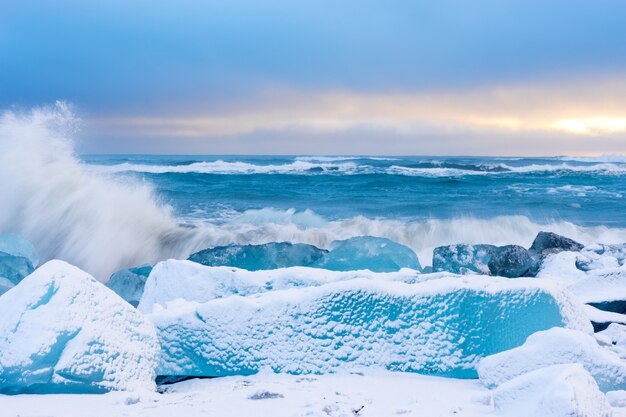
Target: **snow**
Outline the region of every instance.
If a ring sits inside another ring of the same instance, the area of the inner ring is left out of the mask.
[[[328,375],[302,376],[266,373],[249,376],[237,376],[211,379],[191,380],[168,386],[164,394],[140,395],[116,392],[99,395],[38,395],[0,396],[0,409],[5,416],[98,417],[130,416],[135,417],[167,417],[174,416],[197,417],[234,417],[255,416],[288,417],[301,416],[324,417],[493,417],[493,407],[490,392],[476,380],[458,380],[413,374],[365,370],[361,373],[344,373]]]
[[[467,378],[476,377],[475,364],[482,357],[518,346],[532,333],[556,326],[564,326],[591,333],[591,326],[580,305],[572,301],[567,293],[534,279],[510,279],[476,276],[450,276],[444,278],[412,284],[372,279],[354,279],[320,286],[273,291],[244,297],[236,296],[212,300],[201,304],[177,299],[155,309],[149,316],[157,328],[162,347],[162,360],[158,373],[162,375],[193,375],[216,376],[256,373],[262,367],[293,374],[329,372],[367,366],[412,372]]]
[[[626,388],[626,363],[621,360],[617,354],[600,346],[593,337],[585,333],[573,330],[561,328],[553,328],[548,330],[535,333],[528,337],[524,344],[516,348],[489,356],[481,360],[477,368],[481,381],[491,388],[498,386],[514,378],[531,371],[553,365],[579,363],[595,378],[600,388],[604,392]]]
[[[556,365],[529,372],[502,384],[492,393],[497,416],[508,417],[612,417],[612,411],[607,399],[599,389],[592,376],[579,364],[570,364],[566,365]]]
[[[43,265],[0,298],[0,391],[7,393],[31,392],[38,393],[69,392],[101,392],[111,390],[147,390],[154,389],[155,368],[159,357],[159,347],[154,327],[148,320],[114,293],[85,272],[62,261],[54,260]]]
[[[285,268],[273,270],[251,271],[228,267],[209,267],[194,262],[177,260],[173,259],[156,264],[145,285],[144,292],[138,307],[140,311],[150,313],[155,307],[162,308],[176,299],[182,299],[187,301],[204,302],[232,295],[241,295],[245,296],[269,291],[300,287],[318,286],[334,282],[361,278],[396,281],[408,281],[417,279],[416,270],[404,269],[398,272],[386,273],[373,273],[369,271],[355,271],[343,272],[312,268],[302,267]]]

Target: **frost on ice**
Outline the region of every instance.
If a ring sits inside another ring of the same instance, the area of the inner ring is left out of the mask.
[[[318,286],[215,299],[201,304],[178,299],[158,308],[149,316],[157,328],[162,347],[162,360],[158,373],[162,375],[191,375],[216,376],[254,373],[263,368],[290,373],[322,373],[365,366],[462,378],[476,377],[475,364],[482,357],[518,346],[532,333],[556,326],[563,326],[590,332],[591,326],[580,306],[572,301],[566,293],[534,280],[511,280],[477,277],[449,277],[413,284],[371,279],[357,279]]]
[[[516,348],[489,356],[481,360],[477,368],[481,381],[489,387],[494,387],[530,371],[557,364],[580,363],[594,377],[603,392],[626,389],[626,365],[617,354],[607,349],[602,348],[591,335],[575,330],[560,328],[554,328],[549,330],[535,333],[528,337],[524,344]]]
[[[416,271],[408,269],[390,273],[373,273],[369,271],[349,271],[343,272],[301,267],[284,268],[272,270],[252,271],[227,267],[208,267],[194,262],[170,259],[156,264],[146,283],[143,296],[138,307],[140,311],[149,313],[157,306],[164,306],[176,299],[198,302],[206,302],[213,299],[227,297],[231,295],[240,295],[245,296],[269,291],[300,287],[318,286],[334,282],[360,278],[397,281],[411,281],[416,279],[417,275]]]
[[[0,393],[94,393],[112,390],[133,390],[154,389],[155,367],[159,357],[159,346],[154,327],[148,320],[114,293],[85,272],[62,261],[50,261],[39,268],[13,289],[0,298]]]

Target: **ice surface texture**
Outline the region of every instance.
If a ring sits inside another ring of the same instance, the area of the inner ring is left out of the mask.
[[[417,278],[417,271],[406,269],[391,273],[375,273],[368,271],[353,271],[341,272],[302,267],[295,267],[272,270],[252,271],[228,267],[208,267],[191,261],[169,260],[156,264],[146,283],[144,293],[138,307],[141,312],[150,313],[156,308],[161,308],[176,299],[198,302],[204,302],[233,295],[245,296],[269,291],[300,287],[318,286],[334,282],[359,278],[411,282]]]
[[[456,245],[442,246],[434,249],[433,254],[433,263],[432,267],[434,272],[446,271],[458,274],[474,273],[489,274],[489,270],[488,263],[497,247],[493,245],[487,245],[483,244],[475,245],[458,244]]]
[[[154,327],[148,320],[114,293],[85,272],[62,261],[50,261],[36,270],[13,289],[0,298],[0,393],[94,393],[112,390],[133,390],[154,389],[155,368],[159,357],[159,346]]]
[[[572,302],[566,293],[536,280],[514,280],[480,277],[450,277],[414,284],[381,281],[373,279],[355,279],[321,286],[275,291],[245,297],[231,296],[199,304],[181,300],[169,303],[166,309],[157,309],[149,316],[156,325],[162,345],[162,360],[158,373],[164,375],[194,375],[215,376],[254,373],[265,367],[278,371],[292,373],[321,373],[364,366],[382,367],[387,369],[465,378],[476,377],[475,364],[482,357],[518,346],[532,333],[556,326],[564,326],[590,332],[591,326],[579,304]]]
[[[403,268],[409,268],[421,271],[421,266],[414,251],[405,246],[384,238],[368,236],[361,236],[339,241],[334,241],[331,245],[331,251],[310,266],[337,271],[364,270],[370,270],[374,272],[390,272],[397,271]]]
[[[115,292],[121,297],[135,307],[137,306],[143,293],[146,281],[152,269],[152,265],[143,265],[143,266],[121,270],[113,274],[107,282],[107,286]]]
[[[190,256],[189,260],[208,266],[231,266],[252,271],[273,269],[296,266],[308,266],[328,252],[312,245],[304,244],[295,244],[284,242],[255,245],[236,245],[222,246],[203,250]]]
[[[505,417],[612,417],[612,411],[607,399],[599,389],[592,376],[579,364],[570,364],[566,365],[556,365],[544,368],[527,373],[500,385],[494,392],[493,396],[495,408],[495,415]]]
[[[601,347],[591,335],[570,329],[554,328],[549,330],[536,333],[528,337],[524,344],[516,348],[489,356],[481,360],[477,368],[481,381],[492,388],[525,373],[548,366],[560,364],[579,363],[594,377],[602,391],[621,390],[626,388],[626,365],[617,354]]]
[[[231,266],[252,271],[273,269],[297,266],[307,266],[337,271],[368,270],[376,272],[391,272],[406,268],[421,270],[420,263],[414,251],[405,246],[384,238],[364,236],[349,239],[331,242],[331,252],[306,244],[294,244],[285,242],[256,245],[232,245],[207,249],[196,253],[190,256],[189,260],[208,266]]]

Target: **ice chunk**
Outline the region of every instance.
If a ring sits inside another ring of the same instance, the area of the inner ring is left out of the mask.
[[[460,274],[473,273],[488,274],[490,273],[488,265],[492,255],[498,247],[484,244],[474,245],[459,244],[457,245],[443,246],[435,248],[433,252],[433,263],[432,267],[434,272],[445,271]]]
[[[0,278],[3,278],[9,281],[14,285],[18,284],[22,279],[31,273],[34,269],[32,264],[28,259],[24,257],[11,255],[0,251]]]
[[[375,273],[368,271],[350,271],[344,272],[302,267],[285,268],[273,270],[249,271],[241,269],[226,267],[208,267],[194,262],[177,260],[173,259],[156,264],[146,283],[144,292],[138,308],[143,312],[151,312],[157,305],[164,306],[176,299],[198,302],[203,302],[232,295],[241,295],[245,296],[264,292],[298,287],[317,286],[339,281],[362,278],[390,281],[411,281],[416,279],[417,274],[414,270],[404,269],[398,272],[386,273]]]
[[[575,363],[581,363],[587,371],[593,375],[602,391],[608,391],[626,388],[626,363],[622,362],[617,354],[601,347],[591,335],[574,330],[555,327],[549,330],[538,332],[528,337],[525,343],[517,348],[495,354],[482,359],[477,368],[480,379],[489,387],[494,387],[525,373],[548,366],[560,364]]]
[[[539,260],[533,257],[531,253],[523,247],[516,245],[508,245],[499,247],[493,252],[488,264],[491,275],[500,276],[511,278],[524,277],[534,277],[539,269]]]
[[[310,266],[338,271],[363,270],[367,269],[376,272],[390,272],[397,271],[403,268],[409,268],[421,271],[421,266],[415,252],[408,247],[384,238],[368,236],[361,236],[332,242],[330,252]]]
[[[37,251],[31,243],[20,235],[12,234],[0,234],[0,252],[2,252],[17,257],[25,258],[29,261],[33,268],[37,267],[39,263],[39,259]]]
[[[531,245],[530,251],[536,252],[542,258],[552,254],[564,251],[573,251],[577,252],[582,250],[584,246],[581,244],[573,240],[551,232],[546,232],[540,231]]]
[[[612,417],[612,410],[605,395],[599,391],[596,383],[593,378],[581,365],[575,364],[557,365],[544,368],[527,373],[500,385],[493,393],[496,415],[502,417]]]
[[[297,266],[307,266],[322,257],[327,251],[308,244],[294,244],[286,242],[259,244],[261,245],[230,245],[206,249],[191,255],[189,260],[208,266],[228,266],[240,268],[252,271],[273,269]]]
[[[159,357],[159,346],[154,327],[146,318],[111,291],[85,272],[64,262],[55,260],[43,265],[0,298],[0,392],[9,394],[20,393],[59,393],[64,392],[95,393],[113,390],[133,390],[154,389],[155,368]]]
[[[113,274],[107,282],[107,286],[128,302],[135,307],[138,305],[144,290],[145,283],[152,269],[152,265],[145,265],[137,267],[122,270]]]
[[[162,375],[216,376],[254,373],[263,368],[290,373],[322,373],[365,366],[383,367],[388,369],[465,378],[476,377],[475,364],[482,357],[518,346],[532,333],[556,326],[566,326],[591,333],[591,326],[580,305],[572,301],[567,293],[538,281],[526,279],[512,280],[479,276],[463,277],[449,277],[412,284],[365,279],[356,279],[319,286],[268,292],[245,297],[233,296],[212,300],[202,304],[180,300],[171,302],[164,309],[156,309],[149,317],[156,325],[162,348],[162,360],[158,373]]]

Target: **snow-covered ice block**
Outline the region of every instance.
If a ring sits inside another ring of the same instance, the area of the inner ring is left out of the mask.
[[[433,254],[432,268],[434,272],[446,271],[458,274],[476,273],[485,274],[490,274],[488,264],[497,247],[493,245],[480,244],[476,245],[458,244],[456,245],[442,246],[434,249]]]
[[[606,397],[599,389],[592,376],[580,364],[568,364],[551,366],[526,373],[516,378],[504,383],[494,390],[493,396],[496,416],[504,417],[612,417],[612,409]]]
[[[34,246],[26,239],[19,235],[8,233],[10,234],[0,234],[0,252],[2,252],[17,257],[27,258],[33,268],[37,267],[39,263],[38,253]]]
[[[85,272],[62,261],[55,260],[46,263],[0,298],[0,393],[65,393],[69,392],[94,393],[112,390],[137,390],[154,389],[155,368],[159,357],[159,346],[154,326],[142,315],[114,293]]]
[[[254,373],[263,368],[290,373],[322,373],[365,366],[381,367],[386,369],[465,378],[476,377],[475,365],[480,358],[518,346],[532,333],[556,326],[564,326],[591,333],[591,326],[580,305],[558,288],[528,279],[511,280],[478,276],[462,277],[455,276],[412,284],[364,279],[356,279],[319,286],[268,292],[247,297],[231,296],[200,304],[182,301],[168,303],[167,308],[155,310],[149,317],[156,325],[162,348],[162,360],[158,373],[162,375],[193,375],[216,376]]]
[[[294,244],[286,242],[274,242],[257,245],[239,245],[235,244],[206,249],[191,255],[189,260],[208,266],[228,266],[240,268],[252,271],[273,269],[297,266],[308,266],[329,252],[307,244]]]
[[[492,388],[527,372],[553,365],[572,363],[580,363],[596,380],[600,388],[604,392],[626,388],[626,363],[621,360],[617,354],[607,349],[602,348],[591,335],[582,332],[569,329],[555,327],[549,330],[538,332],[528,337],[524,344],[516,348],[483,358],[479,363],[477,368],[480,379],[487,386]]]
[[[331,242],[331,251],[310,266],[338,271],[363,270],[370,270],[374,272],[390,272],[397,271],[403,268],[409,268],[421,271],[421,266],[416,254],[412,249],[388,239],[369,236],[362,236]]]
[[[605,330],[595,334],[596,339],[600,345],[615,352],[622,360],[626,361],[626,324],[611,323]]]
[[[106,285],[121,297],[132,305],[136,307],[141,299],[144,289],[146,281],[152,269],[152,265],[144,265],[142,266],[126,269],[116,272],[111,276]]]
[[[271,291],[300,287],[318,286],[334,282],[360,278],[390,281],[411,281],[416,279],[417,274],[414,270],[406,269],[397,272],[385,273],[375,273],[363,270],[345,272],[303,267],[296,267],[271,270],[250,271],[228,267],[209,267],[193,262],[174,259],[158,263],[153,269],[148,279],[138,309],[143,312],[148,313],[177,299],[198,302],[204,302],[233,295],[240,295],[244,296]]]

